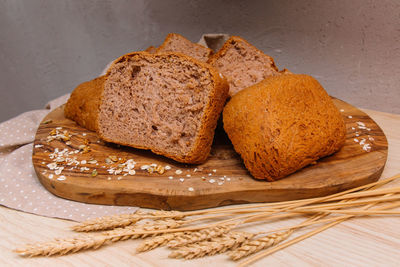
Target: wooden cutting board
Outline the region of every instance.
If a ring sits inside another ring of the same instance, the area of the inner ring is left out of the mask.
[[[320,160],[315,165],[311,165],[281,180],[274,182],[259,181],[252,178],[245,168],[223,131],[217,131],[212,150],[206,163],[199,165],[190,165],[180,164],[169,159],[146,151],[105,143],[98,138],[96,134],[79,126],[74,122],[64,117],[62,106],[49,113],[40,124],[34,141],[33,164],[38,177],[43,186],[57,196],[81,202],[101,204],[135,206],[168,210],[191,210],[235,204],[244,203],[283,201],[322,196],[334,193],[378,180],[386,163],[388,148],[387,139],[378,125],[366,114],[353,106],[338,99],[334,99],[336,106],[342,111],[347,127],[347,139],[345,145],[338,153]],[[115,175],[114,171],[127,166],[120,165],[130,159],[136,162],[134,169],[136,174],[129,174],[127,169]],[[165,168],[165,172],[161,174],[144,169],[145,165],[156,164]],[[64,131],[71,135],[70,140],[57,140]],[[89,152],[82,150],[85,144],[90,148]],[[57,170],[53,168],[58,157]],[[49,138],[54,140],[48,142]]]

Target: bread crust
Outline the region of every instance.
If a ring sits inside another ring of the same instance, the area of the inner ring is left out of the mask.
[[[339,150],[345,142],[346,128],[342,116],[329,96],[317,80],[308,75],[296,74],[286,74],[268,78],[261,82],[241,91],[231,98],[225,107],[223,113],[224,128],[233,144],[235,149],[241,156],[246,167],[255,178],[273,181],[280,179],[312,163],[322,157],[327,156]]]
[[[75,121],[76,123],[85,128],[92,131],[97,131],[97,123],[99,111],[100,102],[100,98],[104,87],[104,84],[107,78],[106,76],[101,76],[89,81],[85,82],[77,86],[72,93],[66,104],[64,109],[64,113],[65,117]]]
[[[174,52],[181,53],[183,52],[175,51],[169,51],[168,47],[171,41],[174,37],[176,37],[190,43],[194,46],[204,51],[205,56],[203,57],[205,58],[194,58],[196,59],[203,62],[207,62],[212,54],[213,54],[213,50],[200,44],[194,43],[187,39],[183,36],[179,34],[175,33],[169,33],[166,37],[163,43],[157,48],[155,53],[159,53]],[[187,56],[189,55],[184,54]]]
[[[183,163],[198,164],[204,162],[207,158],[210,152],[216,126],[219,117],[223,109],[225,103],[228,96],[229,86],[226,79],[216,70],[208,64],[195,59],[181,53],[166,53],[150,54],[146,52],[133,52],[122,56],[115,60],[108,70],[107,75],[108,75],[115,64],[127,60],[128,58],[136,56],[148,58],[153,57],[169,57],[171,56],[178,57],[182,60],[189,61],[209,71],[214,85],[213,90],[210,92],[208,100],[204,108],[199,130],[196,136],[191,150],[186,155],[176,155],[170,154],[155,147],[149,147],[138,144],[132,144],[121,142],[107,138],[102,131],[98,121],[97,129],[99,129],[98,133],[101,138],[106,141],[136,148],[150,150],[155,153],[159,154]]]
[[[157,47],[152,46],[150,46],[148,47],[143,51],[153,54],[157,52]]]

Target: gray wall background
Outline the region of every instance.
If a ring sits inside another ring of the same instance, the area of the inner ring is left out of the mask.
[[[134,1],[112,0],[101,1],[0,0],[0,121],[4,121],[25,111],[42,108],[47,101],[69,92],[82,82],[96,77],[108,62],[127,52],[144,49],[150,45],[160,45],[168,32],[177,32],[196,42],[203,33],[227,33],[241,36],[274,58],[279,68],[287,68],[294,72],[311,74],[318,79],[330,94],[360,107],[389,112],[400,113],[400,14],[400,0],[382,0],[295,1],[288,0],[278,1],[200,0],[196,1],[172,0],[138,0]]]

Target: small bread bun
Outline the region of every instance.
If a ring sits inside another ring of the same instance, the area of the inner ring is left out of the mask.
[[[234,95],[225,107],[223,113],[224,128],[233,144],[235,149],[241,156],[246,167],[255,178],[273,181],[280,179],[314,162],[320,158],[331,154],[339,150],[344,145],[346,130],[342,116],[330,97],[320,84],[311,76],[299,74],[286,74],[270,77],[257,84],[245,89]]]

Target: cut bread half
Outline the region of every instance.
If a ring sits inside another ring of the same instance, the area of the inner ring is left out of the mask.
[[[208,63],[210,64],[223,74],[228,80],[230,89],[228,93],[232,96],[238,92],[271,76],[279,74],[277,67],[275,65],[273,58],[265,54],[242,38],[237,36],[233,36],[228,39],[220,50],[209,59]]]
[[[168,53],[150,54],[146,52],[134,52],[121,57],[112,64],[107,73],[108,77],[104,84],[99,111],[97,128],[99,136],[106,141],[142,149],[149,149],[154,152],[184,163],[200,163],[205,161],[210,151],[216,125],[228,95],[228,85],[226,80],[213,68],[209,65],[179,53]]]
[[[208,48],[198,44],[194,43],[182,36],[178,34],[174,33],[167,34],[167,36],[162,45],[157,49],[157,53],[168,52],[178,52],[194,58],[201,61],[206,62],[208,61],[211,54],[212,54],[212,50]]]

